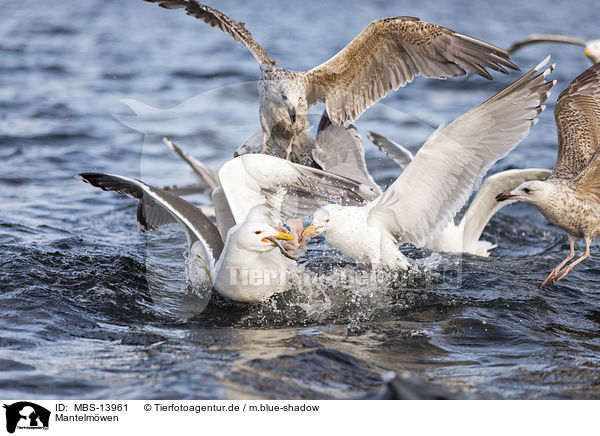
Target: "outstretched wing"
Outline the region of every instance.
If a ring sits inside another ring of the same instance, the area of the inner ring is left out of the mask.
[[[375,20],[342,50],[329,60],[304,74],[306,79],[308,104],[312,105],[320,101],[326,103],[327,111],[332,121],[337,124],[356,120],[364,110],[386,95],[388,91],[404,86],[418,76],[442,79],[464,75],[467,69],[491,80],[487,68],[507,73],[504,67],[519,69],[510,60],[506,51],[483,41],[458,33],[441,26],[421,21],[412,17],[396,17]]]
[[[273,66],[277,63],[271,59],[264,50],[253,38],[251,34],[245,27],[244,23],[235,21],[226,15],[219,11],[203,4],[195,0],[144,0],[150,2],[157,3],[162,7],[168,9],[175,9],[184,8],[188,15],[192,16],[201,20],[213,27],[217,28],[230,35],[235,41],[242,42],[250,51],[261,66],[266,67]]]
[[[403,170],[411,163],[414,158],[413,154],[408,149],[397,143],[388,139],[381,135],[371,131],[367,131],[366,135],[378,149],[385,153],[390,158],[396,162],[401,168]]]
[[[558,154],[552,177],[570,179],[578,175],[592,158],[600,144],[600,62],[588,69],[572,81],[569,85],[559,96],[554,113],[557,127],[558,139]]]
[[[185,230],[189,246],[199,239],[211,257],[210,262],[213,267],[223,249],[223,242],[216,227],[201,211],[186,201],[166,191],[147,185],[140,181],[121,176],[101,173],[83,173],[76,176],[76,177],[94,186],[106,191],[114,191],[139,200],[141,205],[138,209],[138,221],[142,229],[150,230],[166,224],[179,223]]]
[[[400,240],[422,246],[431,241],[450,221],[464,204],[472,191],[476,188],[491,165],[504,156],[526,137],[535,122],[535,118],[543,109],[542,104],[554,82],[546,82],[545,77],[554,67],[542,71],[549,58],[542,63],[489,100],[461,116],[447,127],[439,127],[421,148],[410,165],[380,198],[374,203],[369,216],[369,223],[381,226]]]
[[[332,124],[325,110],[319,124],[314,148],[312,154],[315,161],[324,171],[340,175],[358,182],[363,183],[373,188],[377,195],[381,195],[381,190],[371,176],[366,166],[365,155],[362,139],[358,131],[354,125],[336,125]]]
[[[573,37],[564,35],[550,34],[534,34],[524,39],[514,43],[506,49],[507,52],[512,53],[524,46],[532,44],[541,43],[564,43],[577,45],[584,46],[586,45],[586,41]]]
[[[305,166],[272,156],[259,154],[245,154],[225,163],[219,172],[219,178],[236,223],[243,222],[253,209],[260,208],[261,212],[266,208],[272,216],[269,222],[279,221],[310,216],[316,210],[331,201],[335,201],[345,205],[363,204],[377,196],[372,187],[360,183],[341,176]]]
[[[192,156],[180,148],[169,139],[164,136],[163,140],[167,146],[182,158],[189,166],[206,184],[210,189],[214,189],[219,186],[219,184],[217,172]]]

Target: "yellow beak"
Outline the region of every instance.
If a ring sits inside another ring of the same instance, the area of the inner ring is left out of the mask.
[[[585,48],[584,53],[584,55],[589,56],[591,56],[591,51],[587,48]]]
[[[284,240],[292,240],[294,239],[293,235],[292,235],[288,233],[279,231],[277,235],[269,237],[266,237],[261,240],[264,242],[268,242],[274,243],[268,240],[270,239],[268,238],[272,238]]]
[[[303,230],[301,237],[302,238],[307,234],[310,232],[314,232],[314,227],[312,223],[308,226],[308,227]]]

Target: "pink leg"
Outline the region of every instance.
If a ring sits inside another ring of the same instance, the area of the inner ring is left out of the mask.
[[[591,239],[586,238],[586,250],[583,256],[582,256],[572,263],[566,267],[560,272],[557,275],[550,284],[556,283],[559,280],[566,276],[576,265],[590,256],[590,249]]]
[[[570,253],[568,257],[564,259],[561,263],[554,268],[545,280],[540,286],[541,287],[545,286],[549,284],[554,283],[553,279],[557,276],[563,266],[570,260],[575,256],[574,246],[576,238],[575,238],[568,234],[570,245]]]

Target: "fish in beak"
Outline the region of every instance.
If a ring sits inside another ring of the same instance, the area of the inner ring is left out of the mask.
[[[517,198],[517,195],[515,195],[510,192],[504,192],[499,194],[494,198],[499,202]]]
[[[295,238],[290,233],[281,231],[278,231],[278,234],[274,236],[271,236],[263,238],[262,239],[263,242],[270,242],[274,245],[279,245],[279,242],[275,240],[292,240]]]
[[[279,231],[278,235],[263,238],[263,242],[271,242],[275,246],[277,246],[282,254],[286,257],[294,261],[298,259],[298,257],[291,254],[282,246],[280,240],[285,240],[289,241],[294,239],[291,234],[285,232]]]

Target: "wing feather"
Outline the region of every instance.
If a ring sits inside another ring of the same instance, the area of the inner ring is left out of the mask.
[[[524,46],[532,44],[541,43],[546,43],[550,42],[555,43],[564,43],[577,45],[584,46],[586,45],[586,41],[574,37],[562,35],[552,34],[534,34],[524,39],[514,43],[506,49],[507,52],[512,53]]]
[[[382,226],[401,241],[410,242],[418,246],[424,246],[439,234],[461,208],[493,163],[504,156],[526,137],[535,122],[535,118],[543,109],[542,103],[547,97],[554,82],[546,82],[545,77],[554,67],[542,71],[549,58],[505,89],[474,109],[461,116],[447,127],[442,126],[433,133],[401,175],[379,199],[374,202],[369,215],[369,223]]]
[[[600,145],[600,63],[596,63],[572,81],[566,89],[560,94],[554,111],[558,135],[558,154],[552,177],[570,179],[577,176],[592,158]]]
[[[219,172],[219,178],[236,223],[242,222],[254,208],[267,206],[271,211],[275,210],[280,217],[270,219],[280,222],[290,219],[307,217],[320,207],[332,201],[345,205],[367,204],[368,199],[376,197],[372,187],[335,174],[297,164],[273,156],[257,154],[245,154],[225,163]]]
[[[324,171],[337,174],[372,187],[375,193],[373,199],[381,194],[381,190],[371,176],[366,166],[365,155],[362,139],[358,131],[354,125],[336,125],[332,124],[325,111],[318,127],[315,145],[312,154],[315,161]]]
[[[185,230],[190,248],[197,239],[203,244],[210,256],[211,268],[216,263],[223,249],[223,242],[216,227],[201,211],[186,201],[166,191],[147,185],[140,181],[116,175],[100,173],[84,173],[76,175],[76,177],[94,186],[106,191],[114,191],[139,200],[143,205],[141,214],[138,208],[138,216],[142,228],[151,229],[170,220],[165,217],[165,212],[171,215],[170,223],[178,222]],[[157,213],[160,208],[163,212]]]
[[[231,36],[235,41],[242,42],[249,50],[261,66],[266,67],[276,65],[276,62],[271,59],[264,50],[253,38],[251,34],[245,27],[244,23],[235,21],[223,13],[215,9],[205,5],[195,0],[144,0],[153,3],[157,3],[162,7],[168,9],[177,9],[184,8],[187,14],[203,21],[213,27],[217,28]]]
[[[442,79],[464,75],[468,69],[486,78],[492,79],[486,68],[506,73],[505,67],[519,69],[510,60],[507,52],[490,44],[437,25],[421,21],[412,17],[395,17],[375,20],[341,51],[324,63],[305,73],[307,88],[308,105],[312,105],[320,101],[325,102],[330,119],[337,124],[356,120],[361,113],[377,101],[385,96],[388,91],[404,86],[418,76]]]

